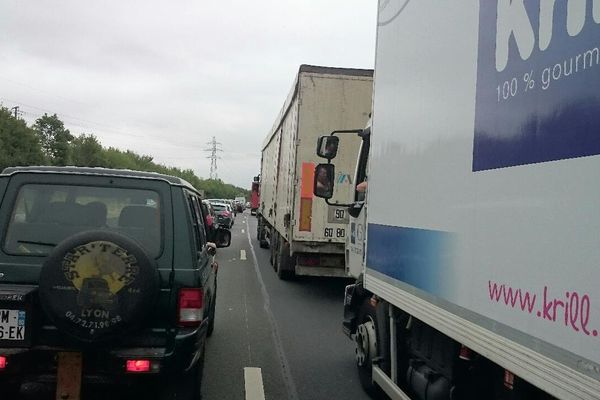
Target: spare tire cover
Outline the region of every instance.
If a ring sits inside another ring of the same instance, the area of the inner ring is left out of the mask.
[[[42,266],[39,288],[41,305],[48,316],[58,329],[74,338],[84,342],[96,342],[110,339],[136,326],[153,307],[158,290],[158,273],[153,260],[149,258],[141,246],[131,239],[117,233],[104,231],[88,231],[71,236],[59,244],[50,254]]]

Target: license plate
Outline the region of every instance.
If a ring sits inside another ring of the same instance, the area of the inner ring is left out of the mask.
[[[0,340],[14,340],[16,341],[25,339],[25,330],[26,312],[22,310],[16,310],[0,309]]]

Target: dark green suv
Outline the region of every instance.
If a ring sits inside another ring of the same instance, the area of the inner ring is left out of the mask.
[[[171,176],[125,170],[66,167],[22,167],[5,169],[0,176],[0,392],[2,398],[15,399],[23,383],[34,381],[56,386],[59,396],[74,398],[98,384],[113,384],[125,388],[149,388],[144,398],[177,399],[199,399],[206,337],[211,334],[214,326],[218,267],[214,259],[216,248],[229,246],[231,236],[228,230],[217,230],[213,235],[215,243],[207,241],[200,194],[187,182]]]

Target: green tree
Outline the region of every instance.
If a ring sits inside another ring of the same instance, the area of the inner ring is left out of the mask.
[[[89,135],[83,134],[73,139],[71,143],[71,160],[73,165],[80,166],[96,167],[101,166],[106,166],[106,161],[104,155],[104,149],[96,137],[92,134]]]
[[[14,117],[7,108],[0,107],[0,171],[5,168],[11,166],[17,166],[38,165],[43,164],[44,159],[40,145],[37,136],[32,129],[28,127],[24,121]]]
[[[42,150],[49,164],[58,166],[63,165],[67,165],[71,163],[71,149],[70,145],[74,138],[69,131],[64,126],[63,122],[55,114],[51,116],[45,114],[37,119],[33,127],[38,135],[42,148]]]

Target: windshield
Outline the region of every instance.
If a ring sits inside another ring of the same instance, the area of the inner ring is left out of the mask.
[[[106,230],[118,232],[137,240],[154,258],[160,254],[161,240],[160,198],[157,192],[146,190],[108,187],[74,186],[29,184],[21,187],[17,196],[3,246],[7,253],[21,255],[26,254],[47,255],[58,243],[77,233],[90,230]]]

